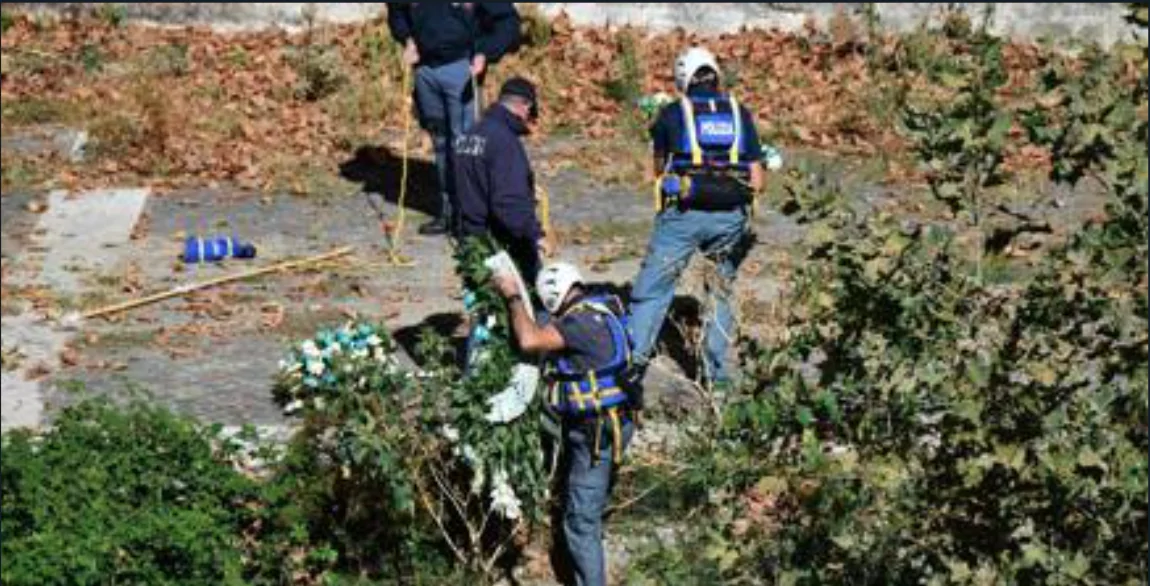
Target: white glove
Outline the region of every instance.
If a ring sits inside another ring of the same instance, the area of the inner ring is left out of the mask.
[[[519,277],[517,269],[510,255],[505,250],[500,252],[486,259],[484,262],[485,267],[492,271],[496,276],[509,275],[513,275]]]
[[[541,377],[540,369],[535,365],[521,363],[514,366],[508,386],[498,394],[488,399],[489,410],[485,417],[488,422],[497,423],[506,423],[512,421],[522,415],[527,409],[537,390]]]

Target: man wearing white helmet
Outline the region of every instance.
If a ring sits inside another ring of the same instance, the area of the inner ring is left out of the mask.
[[[563,533],[577,584],[590,586],[606,584],[606,566],[602,543],[602,518],[610,491],[612,471],[618,464],[633,432],[629,397],[620,385],[622,376],[630,364],[630,344],[623,305],[615,295],[589,293],[577,268],[567,263],[558,262],[541,269],[536,281],[536,290],[548,312],[554,317],[546,325],[537,325],[529,314],[516,279],[504,276],[497,276],[494,283],[508,302],[513,330],[522,351],[547,356],[550,404],[563,420],[565,479]]]
[[[726,358],[728,343],[734,336],[734,322],[729,296],[731,285],[749,240],[747,208],[763,185],[762,150],[752,115],[731,95],[720,93],[720,69],[715,57],[704,48],[690,48],[677,58],[674,68],[675,83],[681,99],[662,108],[651,130],[655,182],[660,204],[645,258],[633,286],[631,308],[636,367],[628,373],[628,385],[638,389],[675,291],[677,280],[693,255],[699,251],[715,262],[723,282],[707,292],[714,298],[714,313],[706,317],[708,324],[705,338],[704,373],[713,390],[720,394],[730,385],[731,375]]]

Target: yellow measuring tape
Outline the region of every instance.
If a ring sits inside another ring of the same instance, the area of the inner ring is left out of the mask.
[[[405,203],[408,187],[411,124],[413,116],[412,109],[409,103],[404,123],[401,169],[401,176],[398,201],[398,213],[395,226],[389,235],[388,263],[393,266],[410,267],[416,265],[413,260],[400,254],[400,247],[406,216],[406,210]],[[405,100],[411,100],[411,79],[410,67],[405,66],[403,70],[402,87],[402,94]],[[385,235],[388,229],[384,225]]]
[[[556,240],[557,236],[552,229],[550,210],[549,193],[541,184],[537,183],[535,189],[537,209],[537,213],[544,232],[545,238],[550,239],[553,244],[557,242]]]

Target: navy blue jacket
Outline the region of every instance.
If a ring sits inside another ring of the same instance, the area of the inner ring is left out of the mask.
[[[525,125],[501,104],[497,103],[488,109],[481,121],[473,127],[472,131],[459,137],[454,145],[457,206],[461,215],[460,230],[463,237],[490,234],[507,246],[516,243],[533,246],[543,234],[535,212],[534,179],[527,153],[519,137],[527,132]]]
[[[428,2],[424,3],[388,3],[388,23],[393,38],[403,45],[409,38],[414,39],[420,55],[420,64],[434,66],[470,58],[476,54],[484,54],[488,62],[494,62],[517,46],[519,38],[519,17],[512,3],[451,3]]]

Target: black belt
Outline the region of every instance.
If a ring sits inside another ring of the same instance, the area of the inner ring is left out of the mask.
[[[419,66],[437,67],[453,63],[461,60],[470,61],[470,53],[467,51],[460,51],[462,52],[435,53],[427,55],[420,55]]]

